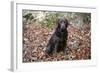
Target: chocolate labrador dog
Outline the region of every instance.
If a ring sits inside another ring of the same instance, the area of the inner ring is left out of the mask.
[[[69,24],[67,19],[65,17],[62,17],[58,18],[57,22],[57,26],[54,33],[52,35],[46,47],[46,48],[45,52],[49,55],[52,55],[54,53],[55,54],[60,51],[66,52],[64,51],[66,51],[66,47],[67,43],[66,45],[67,41],[68,33],[67,28]]]

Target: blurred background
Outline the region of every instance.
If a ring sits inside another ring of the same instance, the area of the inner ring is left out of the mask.
[[[91,13],[86,13],[72,12],[56,12],[42,11],[37,11],[27,10],[23,10],[23,14],[22,12],[23,16],[23,20],[24,24],[29,24],[33,22],[36,22],[43,26],[45,26],[51,28],[55,26],[57,18],[60,17],[66,17],[70,23],[71,24],[76,27],[79,28],[80,28],[84,25],[90,25],[91,19]]]

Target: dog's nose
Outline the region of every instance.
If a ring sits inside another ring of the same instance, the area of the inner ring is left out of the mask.
[[[66,29],[66,27],[64,26],[61,27],[61,32],[64,32]]]

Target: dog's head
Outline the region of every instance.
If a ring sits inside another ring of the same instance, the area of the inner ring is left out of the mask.
[[[64,17],[59,17],[57,21],[57,29],[63,32],[64,31],[66,30],[69,24],[67,19]]]

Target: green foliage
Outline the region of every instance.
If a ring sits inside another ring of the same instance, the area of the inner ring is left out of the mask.
[[[87,13],[73,12],[63,12],[49,11],[29,11],[31,12],[27,11],[26,11],[23,16],[24,19],[26,19],[22,21],[28,24],[31,23],[36,22],[36,24],[40,24],[41,26],[50,28],[50,29],[54,27],[58,18],[59,17],[63,17],[63,16],[67,18],[70,23],[74,26],[79,27],[79,28],[85,24],[90,24],[91,22],[91,13]]]
[[[46,14],[46,15],[45,19],[44,19],[40,22],[42,26],[45,26],[50,28],[54,25],[52,24],[55,23],[54,16],[54,14],[50,13],[51,14]],[[55,17],[55,19],[56,19],[56,18]]]
[[[28,13],[22,17],[25,18],[27,20],[32,20],[34,18],[32,14],[33,13]]]
[[[82,14],[83,18],[83,21],[86,23],[90,23],[91,21],[91,13],[86,13],[88,14]]]
[[[56,23],[57,18],[64,15],[63,13],[57,12],[50,12],[52,13],[47,13],[45,19],[40,22],[42,26],[45,26],[49,28],[52,28]]]

